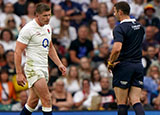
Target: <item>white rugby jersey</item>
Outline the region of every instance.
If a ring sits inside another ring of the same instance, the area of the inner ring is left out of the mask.
[[[48,59],[49,47],[51,40],[51,28],[48,23],[48,25],[40,26],[34,19],[34,20],[33,20],[25,25],[21,30],[18,37],[17,41],[18,41],[22,43],[27,45],[26,52],[26,66],[39,67],[47,67],[48,65]]]

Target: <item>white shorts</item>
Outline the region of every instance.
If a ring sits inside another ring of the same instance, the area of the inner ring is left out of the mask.
[[[29,88],[31,88],[35,82],[39,80],[41,78],[46,78],[47,83],[49,78],[48,72],[48,68],[36,67],[27,67],[25,66],[24,70],[26,78],[27,78]]]

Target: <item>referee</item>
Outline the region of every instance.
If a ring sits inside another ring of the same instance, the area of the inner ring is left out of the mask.
[[[141,62],[142,54],[142,43],[144,34],[144,30],[142,26],[134,19],[130,19],[129,15],[130,11],[130,6],[125,2],[119,2],[114,5],[114,14],[116,17],[119,22],[120,20],[120,24],[114,28],[113,32],[114,38],[114,42],[113,46],[108,63],[108,68],[111,73],[112,70],[113,76],[113,85],[116,96],[118,107],[118,115],[127,115],[128,105],[127,107],[127,102],[128,98],[133,107],[135,111],[136,115],[145,115],[144,110],[140,102],[140,99],[141,89],[143,86],[143,67]]]

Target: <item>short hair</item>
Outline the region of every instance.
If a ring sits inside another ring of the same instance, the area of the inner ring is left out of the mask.
[[[36,8],[35,12],[41,14],[46,11],[50,11],[51,10],[50,7],[46,4],[42,3],[38,3],[36,6]]]
[[[114,5],[114,6],[118,12],[120,9],[125,15],[129,15],[130,13],[130,7],[128,3],[123,1],[121,2],[119,2]]]

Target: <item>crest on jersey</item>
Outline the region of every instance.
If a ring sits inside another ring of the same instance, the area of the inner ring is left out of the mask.
[[[48,29],[47,28],[48,34],[50,34],[50,30]]]

